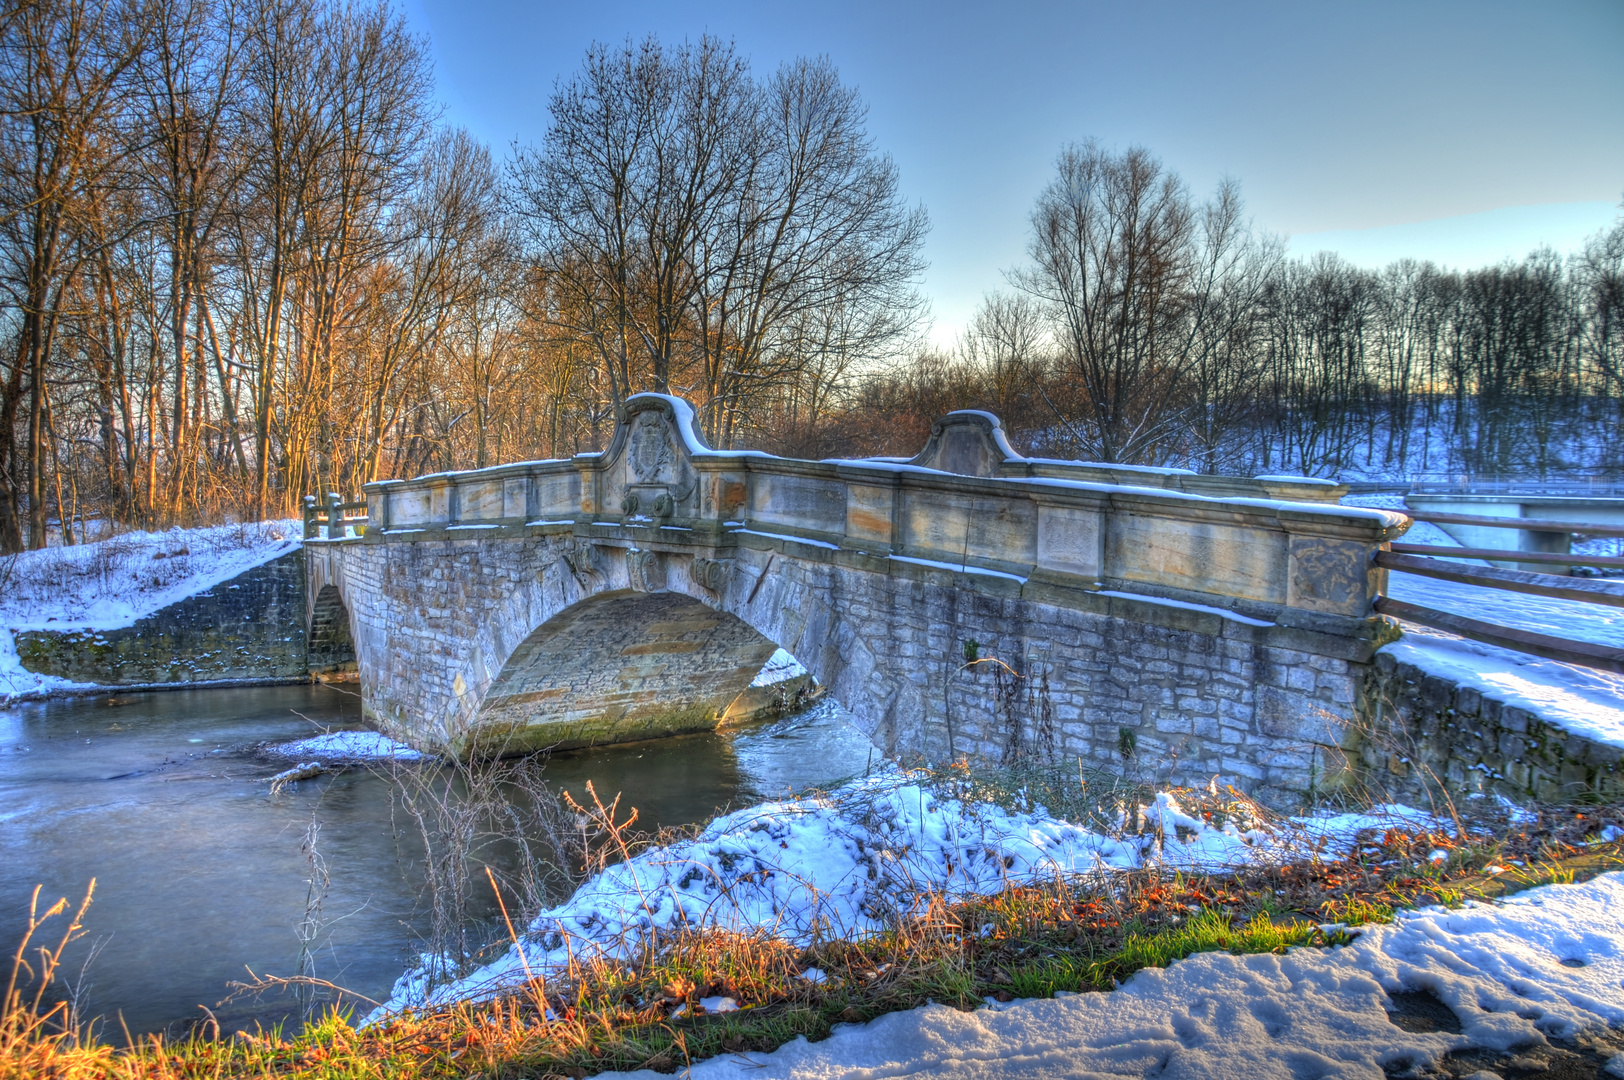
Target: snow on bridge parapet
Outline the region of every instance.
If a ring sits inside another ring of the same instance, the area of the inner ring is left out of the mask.
[[[1045,477],[1086,482],[1157,488],[1217,498],[1241,497],[1335,504],[1348,492],[1347,485],[1328,480],[1297,476],[1265,475],[1249,478],[1196,473],[1190,469],[1024,457],[1011,448],[996,416],[976,409],[950,412],[934,423],[926,448],[908,462],[913,465],[967,475],[1008,478]]]
[[[1011,452],[994,416],[957,412],[939,421],[925,450],[911,462],[784,459],[752,451],[715,451],[704,443],[690,406],[679,398],[644,393],[632,397],[605,453],[368,484],[369,541],[445,539],[448,534],[492,539],[542,530],[616,528],[656,545],[731,546],[765,536],[840,550],[998,572],[1025,583],[1028,589],[1113,590],[1225,608],[1253,618],[1332,633],[1362,633],[1385,573],[1371,565],[1372,551],[1404,530],[1405,518],[1397,513],[1324,505],[1340,488],[1307,481],[1255,480],[1020,458]],[[1203,486],[1224,495],[1220,498],[1191,489]],[[996,463],[995,475],[971,475]]]

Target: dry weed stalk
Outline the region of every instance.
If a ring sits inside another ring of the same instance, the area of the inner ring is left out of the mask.
[[[451,981],[472,969],[482,951],[503,935],[479,917],[475,877],[490,875],[505,922],[512,923],[503,889],[517,899],[518,922],[524,923],[579,884],[589,862],[572,813],[545,781],[545,759],[539,756],[511,759],[495,755],[467,760],[449,759],[420,764],[394,761],[375,767],[391,786],[394,807],[403,813],[408,827],[395,826],[396,839],[406,860],[421,859],[422,885],[428,916],[423,950],[433,959],[433,982]]]
[[[42,944],[30,950],[34,939],[49,921],[69,911],[68,899],[60,898],[42,914],[37,907],[42,886],[36,885],[31,896],[27,928],[14,954],[4,999],[0,999],[0,1069],[19,1077],[43,1075],[61,1050],[84,1042],[82,1029],[76,1024],[70,1000],[47,1002],[48,989],[56,982],[67,947],[83,935],[83,918],[93,899],[96,881],[92,878],[83,897],[54,945]]]
[[[322,980],[315,979],[315,953],[323,927],[322,911],[330,889],[330,878],[324,858],[317,847],[322,824],[313,816],[300,847],[309,869],[304,915],[294,930],[299,943],[297,982],[294,987],[304,1020],[308,1022],[315,1013]]]

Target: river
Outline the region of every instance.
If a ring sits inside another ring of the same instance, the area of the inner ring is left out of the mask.
[[[314,975],[380,1001],[417,951],[427,924],[415,859],[384,777],[362,768],[303,781],[273,796],[264,780],[288,763],[266,759],[255,748],[328,730],[361,729],[358,698],[341,687],[304,685],[153,693],[50,701],[0,709],[0,941],[9,955],[25,928],[29,893],[40,883],[42,907],[60,897],[78,899],[93,876],[97,886],[82,940],[70,949],[69,982],[78,985],[80,1015],[105,1017],[108,1033],[176,1030],[212,1011],[225,1031],[277,1023],[298,1013],[286,995],[223,1002],[234,979],[297,973],[300,944],[295,928],[305,917],[309,866],[300,849],[313,820],[320,823],[318,847],[331,883],[321,910]],[[553,756],[546,766],[549,784],[579,794],[588,779],[606,800],[616,792],[639,811],[639,828],[705,821],[723,807],[863,772],[874,758],[869,744],[832,701],[775,722],[710,733]]]

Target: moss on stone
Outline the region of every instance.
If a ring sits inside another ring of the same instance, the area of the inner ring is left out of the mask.
[[[546,750],[563,751],[617,743],[640,741],[715,730],[719,723],[718,707],[710,701],[664,708],[657,707],[632,712],[610,713],[588,718],[553,722],[543,720],[520,724],[482,723],[453,741],[449,751],[459,757],[517,756]]]

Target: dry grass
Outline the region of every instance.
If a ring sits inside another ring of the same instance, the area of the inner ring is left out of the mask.
[[[957,904],[926,896],[884,933],[856,941],[832,940],[801,949],[769,936],[686,929],[646,941],[632,960],[584,962],[502,1000],[403,1017],[357,1031],[346,1014],[331,1010],[295,1033],[200,1030],[178,1041],[151,1036],[115,1050],[97,1041],[45,992],[65,943],[79,930],[76,914],[55,946],[28,964],[28,940],[19,952],[0,1037],[0,1080],[29,1077],[219,1080],[233,1077],[404,1078],[585,1076],[606,1069],[646,1067],[670,1072],[708,1056],[768,1051],[798,1036],[824,1038],[836,1023],[858,1021],[932,1001],[973,1009],[987,996],[1003,1000],[1109,988],[1145,966],[1162,966],[1199,951],[1268,952],[1344,941],[1360,923],[1388,920],[1395,909],[1436,901],[1453,903],[1550,882],[1577,880],[1624,865],[1624,842],[1597,843],[1597,831],[1621,815],[1596,808],[1556,808],[1525,822],[1464,836],[1393,829],[1371,835],[1348,857],[1211,876],[1156,871],[1059,879]],[[629,815],[592,794],[578,816],[624,823]],[[697,1003],[710,996],[732,997],[740,1011],[705,1015]],[[1215,813],[1254,813],[1224,795],[1207,794]],[[61,903],[31,922],[30,939],[69,909]],[[625,828],[609,840],[624,858],[635,850]],[[1201,792],[1182,792],[1185,805],[1200,805]]]

